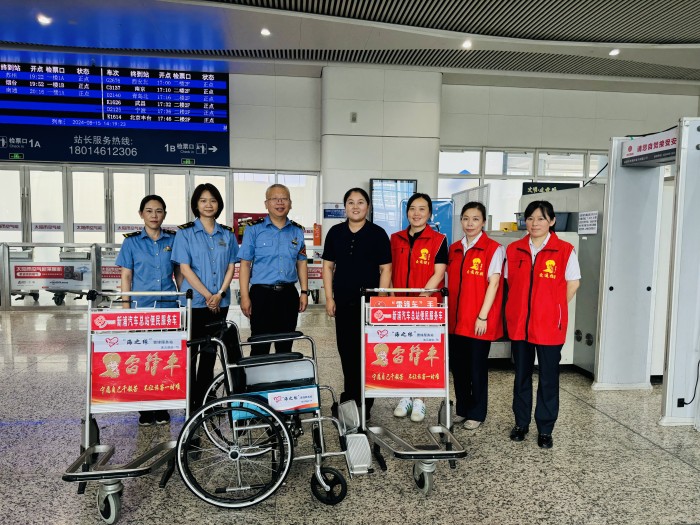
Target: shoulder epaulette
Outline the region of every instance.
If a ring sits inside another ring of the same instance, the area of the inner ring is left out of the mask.
[[[250,224],[252,225],[264,223],[265,219],[265,217],[261,217],[256,220],[252,221]]]
[[[233,228],[229,226],[222,224],[220,224],[221,227],[226,230],[233,232]]]
[[[122,234],[126,238],[135,236],[140,234],[141,233],[141,229],[136,231]]]
[[[178,226],[179,229],[186,229],[194,226],[194,222],[189,222]]]
[[[169,234],[174,235],[176,234],[176,231],[171,229],[162,228],[162,231]]]
[[[295,226],[304,230],[303,226],[296,222],[292,220],[290,220],[291,224]]]

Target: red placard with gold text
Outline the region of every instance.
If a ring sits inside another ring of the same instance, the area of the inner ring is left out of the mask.
[[[445,370],[445,353],[444,326],[389,326],[387,327],[368,327],[365,336],[365,389],[370,390],[398,390],[443,389],[446,383]]]
[[[446,322],[445,308],[427,307],[370,307],[369,312],[369,320],[370,324],[381,324],[385,325],[396,324],[428,325],[445,324]]]
[[[186,332],[147,332],[145,333],[99,333],[92,336],[92,385],[91,400],[92,404],[185,400],[186,397],[187,373],[187,361]]]
[[[95,332],[106,331],[112,332],[119,331],[158,330],[178,330],[182,328],[182,313],[180,309],[167,309],[160,308],[156,309],[133,309],[135,310],[126,309],[108,312],[104,312],[100,311],[91,313],[90,322],[90,329]]]
[[[370,298],[370,307],[384,307],[405,308],[428,307],[437,307],[437,298],[431,296],[429,297],[414,297],[374,296]]]

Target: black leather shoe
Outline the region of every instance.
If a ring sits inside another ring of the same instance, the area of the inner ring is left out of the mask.
[[[520,427],[516,425],[511,431],[510,436],[511,441],[520,442],[524,440],[526,435],[529,431],[529,427]]]
[[[538,446],[541,448],[545,449],[549,449],[553,447],[553,439],[551,434],[540,434],[542,433],[538,434]]]

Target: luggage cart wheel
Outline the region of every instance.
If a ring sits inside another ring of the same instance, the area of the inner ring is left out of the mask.
[[[64,302],[65,295],[58,293],[53,295],[53,302],[58,306],[62,305]]]
[[[39,293],[35,293],[37,292],[29,294],[34,300],[35,302],[39,300]]]
[[[326,484],[330,486],[330,490],[326,491],[319,482],[314,473],[311,478],[311,490],[314,496],[321,502],[327,505],[335,505],[341,502],[345,497],[347,493],[347,483],[343,475],[337,470],[331,467],[321,467],[321,474]]]
[[[419,463],[415,463],[413,467],[413,477],[417,487],[418,487],[423,494],[427,496],[432,490],[433,486],[433,472],[425,472]]]
[[[106,524],[111,525],[117,522],[120,516],[121,508],[121,492],[117,492],[108,494],[104,494],[102,491],[98,490],[97,497],[97,506],[101,517]]]

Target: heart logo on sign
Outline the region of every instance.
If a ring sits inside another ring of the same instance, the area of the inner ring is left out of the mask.
[[[377,333],[380,338],[383,338],[387,336],[388,334],[388,330],[381,330],[377,331]]]
[[[111,338],[107,338],[105,341],[110,348],[117,344],[119,340],[118,337],[113,337]]]

